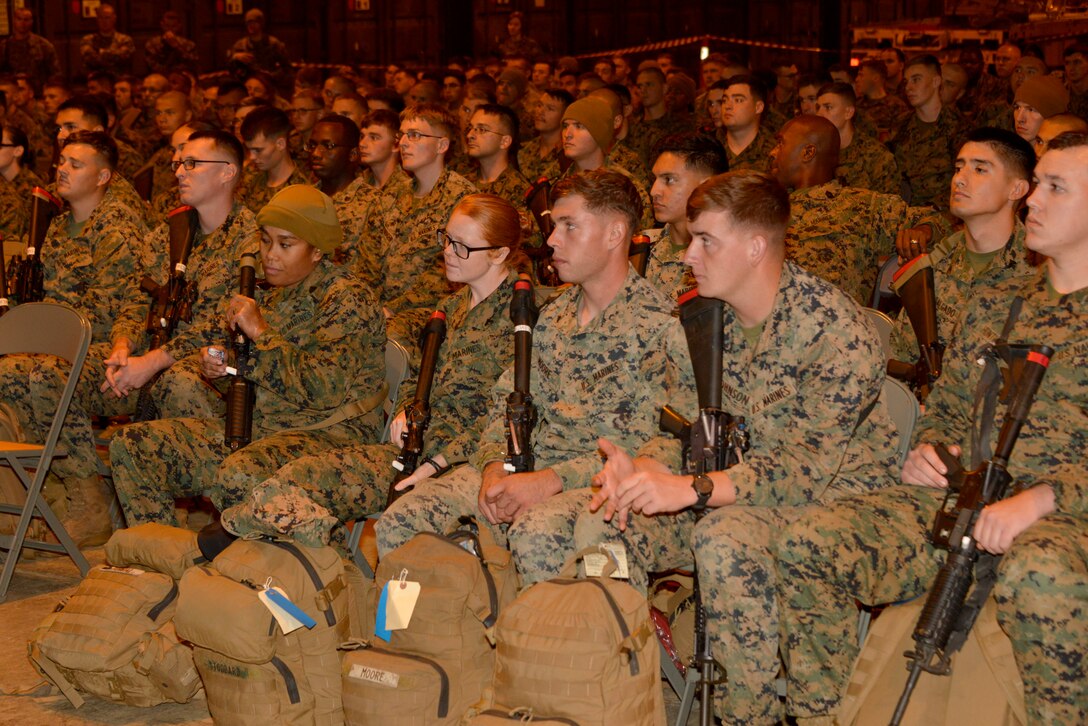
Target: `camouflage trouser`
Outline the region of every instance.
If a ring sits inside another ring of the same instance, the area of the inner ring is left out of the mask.
[[[241,501],[249,491],[274,474],[284,465],[300,457],[347,445],[352,437],[339,426],[315,431],[282,431],[259,439],[231,454],[224,443],[224,421],[220,419],[170,419],[137,424],[123,428],[111,441],[110,454],[117,492],[129,526],[152,521],[175,526],[174,501],[177,497],[208,495],[220,511]]]
[[[574,553],[574,526],[579,512],[586,508],[591,494],[587,488],[562,493],[536,505],[511,525],[488,525],[478,507],[478,495],[481,483],[480,473],[470,466],[462,466],[437,479],[426,479],[387,509],[375,526],[380,557],[403,544],[420,531],[446,533],[462,515],[474,515],[482,526],[488,526],[497,543],[510,546],[524,587],[557,576],[568,557]]]
[[[345,447],[299,458],[284,465],[263,486],[275,486],[281,483],[290,484],[304,490],[311,499],[325,508],[342,523],[348,523],[381,511],[385,504],[389,485],[397,471],[390,465],[400,451],[394,444],[371,444]]]
[[[724,671],[725,682],[715,687],[715,710],[724,723],[777,723],[781,718],[781,704],[777,696],[775,681],[780,669],[778,626],[779,617],[775,593],[776,577],[773,549],[775,541],[784,527],[808,509],[804,507],[759,507],[731,506],[712,510],[695,527],[692,542],[713,657]]]
[[[1012,641],[1019,671],[1025,685],[1025,702],[1030,723],[1075,724],[1088,723],[1088,605],[1088,528],[1083,518],[1054,513],[1044,518],[1017,537],[1000,564],[998,585],[995,590],[999,622]]]
[[[831,715],[837,711],[859,650],[855,599],[867,605],[892,603],[917,596],[929,588],[940,562],[926,539],[932,518],[943,497],[942,490],[901,485],[864,495],[848,497],[807,509],[804,515],[784,529],[777,543],[778,587],[781,611],[782,648],[788,674],[787,711],[797,717]]]
[[[159,380],[153,385],[151,392],[158,409],[160,419],[177,418],[217,418],[225,416],[225,404],[215,386],[202,376],[199,355],[191,355],[178,361],[163,373]]]
[[[651,516],[633,514],[629,516],[626,531],[620,531],[615,520],[606,523],[603,518],[603,510],[593,513],[586,508],[578,515],[574,537],[576,551],[605,542],[618,542],[622,544],[626,553],[630,584],[641,592],[648,592],[648,574],[678,568],[693,569],[693,558],[691,550],[692,534],[696,520],[695,513],[686,510],[675,514]]]

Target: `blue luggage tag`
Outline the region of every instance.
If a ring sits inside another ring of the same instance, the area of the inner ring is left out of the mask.
[[[316,621],[308,615],[277,589],[273,588],[269,588],[262,593],[270,602],[293,618],[308,629],[311,629],[317,625]]]
[[[383,587],[381,592],[376,614],[375,625],[375,636],[389,642],[391,637],[391,631],[386,624],[386,615],[388,603],[388,593],[389,583],[387,582]]]

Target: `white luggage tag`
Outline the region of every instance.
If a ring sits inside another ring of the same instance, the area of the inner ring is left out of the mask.
[[[421,591],[420,583],[407,580],[408,573],[407,569],[402,569],[398,580],[386,583],[380,595],[375,624],[375,636],[389,642],[392,630],[407,629]]]
[[[308,615],[290,600],[282,589],[270,586],[272,581],[269,577],[263,589],[258,592],[258,598],[273,615],[280,627],[282,632],[286,635],[302,627],[310,629],[316,626],[316,621]]]
[[[614,561],[615,567],[610,576],[615,579],[629,579],[627,558],[625,549],[622,543],[614,542],[598,544],[600,554],[586,554],[583,561],[586,577],[600,577],[608,560]]]

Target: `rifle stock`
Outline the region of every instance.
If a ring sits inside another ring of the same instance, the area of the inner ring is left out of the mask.
[[[642,233],[633,235],[631,245],[629,251],[629,259],[636,271],[641,277],[645,277],[648,264],[649,257],[653,246],[653,242],[649,236]]]
[[[31,211],[27,245],[25,257],[18,269],[18,278],[15,282],[18,303],[31,302],[39,302],[44,299],[44,266],[42,258],[43,253],[42,249],[50,223],[63,207],[63,202],[42,187],[34,187],[31,196]]]
[[[253,383],[246,378],[245,362],[248,358],[250,350],[250,340],[239,328],[232,341],[232,349],[236,371],[229,384],[226,399],[225,443],[231,451],[236,451],[252,442],[252,421],[255,398],[255,388]],[[239,280],[239,295],[252,298],[255,293],[256,281],[255,270],[256,260],[254,255],[246,254],[241,257]]]
[[[941,444],[935,448],[948,469],[949,488],[941,508],[935,516],[930,538],[934,545],[949,550],[949,555],[937,574],[913,633],[915,649],[905,653],[910,674],[890,723],[895,726],[901,722],[920,674],[924,671],[936,675],[948,675],[951,670],[951,656],[962,647],[995,581],[996,563],[1001,557],[980,552],[973,534],[975,524],[985,507],[1005,497],[1011,483],[1007,467],[1013,448],[1027,417],[1053,352],[1049,345],[1030,346],[1026,360],[1015,385],[1014,397],[1008,408],[996,443],[993,457],[974,470],[966,471],[957,459]],[[976,580],[977,570],[984,565],[986,577]]]
[[[936,294],[933,269],[928,255],[920,255],[905,265],[893,275],[892,289],[899,295],[917,340],[919,348],[919,357],[916,363],[893,366],[889,360],[888,373],[909,383],[919,392],[925,394],[941,374],[944,345],[940,340],[936,308]]]
[[[522,275],[515,285],[511,300],[510,315],[514,328],[515,347],[514,370],[514,389],[507,397],[506,420],[507,454],[503,468],[509,472],[532,472],[534,465],[531,438],[537,417],[537,411],[530,392],[530,383],[533,327],[538,316],[532,285],[527,276]]]
[[[536,279],[547,286],[557,286],[561,283],[555,270],[551,265],[552,250],[547,242],[554,229],[554,223],[551,217],[550,179],[542,176],[536,180],[526,192],[524,200],[540,231],[545,244],[538,248],[528,247],[523,250],[532,262]]]
[[[446,333],[446,317],[444,313],[436,310],[424,327],[419,379],[412,402],[405,409],[406,429],[402,436],[404,442],[401,451],[391,465],[398,471],[390,484],[387,496],[387,508],[405,492],[395,490],[395,485],[401,482],[415,471],[424,446],[424,434],[429,424],[431,416],[430,398],[439,350],[444,341]]]

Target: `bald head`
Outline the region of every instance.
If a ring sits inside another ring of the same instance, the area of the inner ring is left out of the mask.
[[[833,123],[822,117],[808,114],[795,117],[785,124],[776,136],[778,143],[771,153],[772,161],[772,172],[784,186],[790,189],[800,189],[829,182],[835,178],[835,172],[839,163],[840,135]]]
[[[1050,117],[1043,120],[1038,131],[1034,144],[1036,156],[1041,157],[1047,150],[1051,141],[1058,135],[1066,132],[1083,133],[1088,133],[1088,121],[1076,115],[1069,113],[1062,113]]]

